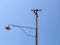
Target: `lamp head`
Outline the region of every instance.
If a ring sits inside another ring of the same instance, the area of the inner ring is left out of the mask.
[[[12,29],[9,27],[9,25],[5,27],[5,29],[10,30]]]

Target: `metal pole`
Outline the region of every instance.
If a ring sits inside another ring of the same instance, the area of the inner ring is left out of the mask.
[[[31,10],[33,11],[36,17],[36,25],[35,36],[35,45],[38,45],[38,11],[42,11],[42,9],[38,10],[39,9],[35,9]]]
[[[35,39],[36,41],[36,45],[38,45],[38,14],[36,10],[36,34],[34,35],[36,35]]]
[[[36,17],[36,25],[35,36],[35,45],[38,45],[38,11],[40,10],[36,9],[31,10],[33,11]]]

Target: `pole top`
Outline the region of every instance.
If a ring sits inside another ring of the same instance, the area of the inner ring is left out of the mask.
[[[33,9],[30,11],[33,11],[35,15],[38,15],[38,11],[42,11],[42,9]]]
[[[42,11],[42,9],[33,9],[30,11]]]

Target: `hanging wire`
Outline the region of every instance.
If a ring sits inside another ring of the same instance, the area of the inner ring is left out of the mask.
[[[34,36],[29,34],[21,28],[20,28],[26,35],[32,37],[36,37]]]
[[[34,29],[36,28],[28,27],[27,27],[15,25],[9,24],[11,25],[7,25],[10,26],[17,27],[23,31],[26,35],[32,37],[37,37],[32,35],[31,35],[27,33],[27,32],[22,29],[22,27],[25,28]]]
[[[37,29],[32,27],[21,26],[9,24],[9,26],[13,26],[25,28],[32,29]]]
[[[7,27],[4,27],[8,30],[12,29],[8,26],[10,26],[17,27],[21,29],[26,35],[32,37],[37,37],[32,35],[31,35],[21,28],[28,28],[31,29],[35,29],[37,28],[27,27],[22,26],[22,27],[21,26],[9,24]],[[39,35],[38,37],[40,37]]]

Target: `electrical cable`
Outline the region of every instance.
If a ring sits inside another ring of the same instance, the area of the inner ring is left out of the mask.
[[[13,26],[25,28],[33,29],[37,29],[32,27],[21,26],[10,24],[9,25],[9,26]]]
[[[21,26],[10,24],[8,26],[18,27],[19,28],[28,36],[33,37],[37,37],[32,35],[31,35],[27,33],[27,32],[22,29],[23,28],[35,29],[37,28],[28,27],[22,26]]]
[[[20,27],[19,27],[26,35],[32,37],[36,37],[34,36],[29,34]]]

